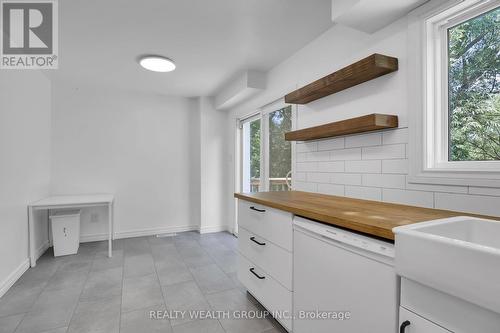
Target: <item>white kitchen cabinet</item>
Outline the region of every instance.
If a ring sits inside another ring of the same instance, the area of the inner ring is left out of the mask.
[[[281,284],[260,267],[256,265],[240,254],[238,266],[238,277],[240,281],[247,289],[268,311],[273,312],[273,316],[289,331],[291,331],[292,325],[291,314],[292,316],[292,292],[288,290]]]
[[[292,253],[287,251],[271,242],[241,227],[239,230],[239,240],[238,244],[239,252],[264,270],[290,291],[292,290]]]
[[[290,332],[292,331],[292,260],[293,217],[291,213],[252,203],[239,199],[238,221],[239,225],[238,246],[239,255],[238,272],[238,278],[248,291]]]
[[[293,215],[287,212],[262,205],[249,202],[243,200],[239,200],[238,209],[238,225],[251,232],[268,240],[290,252],[292,251],[292,238],[293,230],[292,226],[293,220]]]
[[[451,331],[447,330],[436,324],[402,307],[400,307],[399,316],[399,321],[400,333],[450,333]]]

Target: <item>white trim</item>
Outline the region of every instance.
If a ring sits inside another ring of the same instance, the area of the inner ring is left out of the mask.
[[[185,232],[190,231],[198,231],[201,233],[208,233],[225,231],[229,231],[229,229],[226,225],[212,226],[200,228],[199,226],[195,225],[188,226],[178,226],[163,228],[139,229],[127,231],[116,232],[113,239],[118,239],[138,237],[147,236],[152,236],[160,234],[168,234]],[[98,234],[80,235],[80,242],[82,243],[100,241],[108,240],[108,233],[102,233]]]
[[[163,228],[139,229],[135,230],[116,232],[115,235],[115,239],[129,238],[134,237],[149,236],[158,234],[171,233],[178,233],[182,232],[199,230],[199,225],[190,225],[188,226],[175,226]]]
[[[29,262],[29,258],[26,258],[15,270],[10,273],[5,280],[1,282],[0,287],[0,297],[2,297],[14,284],[29,268],[30,266]]]
[[[37,260],[48,250],[51,245],[49,240],[47,240],[36,249],[35,257]]]
[[[251,122],[261,117],[261,113],[258,111],[256,111],[239,118],[237,118],[237,124],[240,129],[242,129],[243,124],[247,122]]]
[[[100,234],[94,234],[84,235],[80,235],[80,243],[93,242],[99,241],[103,241],[108,240],[108,233],[104,233]]]
[[[261,116],[261,183],[262,185],[260,191],[269,191],[269,177],[270,173],[269,166],[270,159],[269,152],[269,114],[289,106],[291,107],[291,111],[292,131],[296,125],[297,105],[286,103],[283,97],[260,108]],[[292,182],[292,189],[293,187],[293,180],[295,160],[294,158],[295,146],[292,142],[291,147],[291,160]]]
[[[408,180],[412,183],[442,184],[451,185],[467,185],[489,187],[500,187],[500,161],[475,161],[449,162],[447,158],[447,113],[446,96],[447,86],[443,86],[441,77],[447,77],[447,67],[435,59],[442,59],[441,55],[444,51],[440,42],[441,36],[439,32],[445,27],[456,24],[478,14],[490,10],[499,4],[498,0],[450,0],[445,2],[433,0],[409,14],[408,39],[408,58],[409,82],[408,86],[409,134],[409,144],[410,170]],[[462,15],[463,10],[472,11]],[[447,160],[442,160],[445,153]],[[446,134],[443,138],[443,130]]]
[[[213,233],[226,231],[230,231],[228,227],[225,225],[219,225],[215,226],[209,226],[198,228],[198,230],[200,234]]]
[[[269,150],[269,112],[273,112],[268,109],[264,110],[261,110],[261,135],[260,139],[261,147],[260,167],[261,172],[260,179],[260,185],[259,192],[264,192],[269,191]]]

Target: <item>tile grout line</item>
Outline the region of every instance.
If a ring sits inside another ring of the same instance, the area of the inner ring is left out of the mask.
[[[162,296],[163,304],[165,306],[165,310],[168,311],[167,307],[166,302],[165,296],[163,292],[163,288],[159,277],[156,265],[156,261],[152,253],[152,248],[150,242],[148,238],[148,242],[151,252],[151,253],[153,260],[153,264],[156,277],[160,288],[160,292]],[[172,331],[173,331],[173,327],[170,319],[169,318],[168,323],[169,325]]]
[[[57,272],[59,269],[61,264],[59,264],[54,272],[47,280],[45,284],[41,290],[37,295],[30,307],[28,311],[24,313],[22,318],[19,322],[17,326],[15,328],[13,332],[15,333],[21,325],[23,321],[24,321],[26,317],[30,312],[33,306],[36,302],[40,296],[45,290],[46,289],[49,282]],[[40,257],[44,255],[50,248],[46,250]],[[30,270],[33,267],[29,267]]]
[[[211,305],[207,298],[206,299],[206,294],[203,292],[195,278],[190,269],[188,268],[190,272],[191,276],[192,275],[196,285],[197,285],[201,292],[205,301],[207,303],[211,310],[213,310]],[[220,320],[220,318],[218,318],[216,319],[219,325],[222,329],[223,331],[227,333],[227,331],[222,324]],[[197,244],[206,252],[203,248],[202,244],[197,239]],[[214,259],[215,266],[219,267],[215,261]],[[211,255],[207,252],[208,255],[213,259]],[[200,237],[202,236],[200,233]],[[220,270],[224,273],[224,271]]]
[[[98,251],[95,252],[91,262],[91,264],[84,283],[83,284],[81,291],[73,310],[69,321],[66,329],[66,333],[69,331],[70,325],[72,321],[75,314],[77,308],[80,302],[80,298],[82,297],[85,286],[89,278],[90,274],[92,270],[92,267]]]

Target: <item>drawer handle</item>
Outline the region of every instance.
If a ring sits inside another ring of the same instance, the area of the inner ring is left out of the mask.
[[[410,326],[411,325],[410,321],[407,320],[403,322],[400,327],[400,333],[405,333],[406,327]]]
[[[252,206],[249,208],[255,211],[260,212],[262,213],[266,211],[267,210],[255,208],[256,207]]]
[[[255,237],[250,237],[250,240],[259,245],[262,246],[266,245],[266,243],[262,243],[256,240]]]
[[[256,273],[255,272],[254,270],[256,269],[253,267],[248,270],[259,279],[265,279],[265,276],[261,276]]]

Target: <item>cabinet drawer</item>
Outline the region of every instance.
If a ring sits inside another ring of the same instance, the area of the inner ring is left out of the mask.
[[[289,251],[292,251],[292,235],[293,231],[292,222],[292,214],[287,212],[242,200],[239,200],[238,207],[238,224],[249,231],[270,241],[284,248]]]
[[[266,271],[270,275],[289,290],[292,290],[292,254],[264,238],[252,233],[244,228],[240,228],[238,238],[238,246],[240,253]]]
[[[436,324],[410,311],[409,311],[402,307],[400,307],[399,316],[399,326],[400,332],[409,333],[450,333],[451,331],[447,330]]]
[[[255,298],[270,312],[279,312],[282,316],[276,316],[274,317],[290,332],[292,323],[291,319],[292,311],[292,293],[285,288],[273,278],[269,275],[260,267],[254,264],[242,255],[239,255],[238,270],[238,277],[240,281]],[[254,275],[255,272],[258,276]]]

